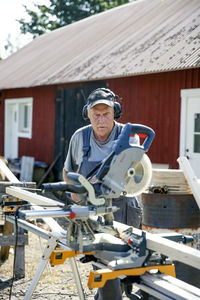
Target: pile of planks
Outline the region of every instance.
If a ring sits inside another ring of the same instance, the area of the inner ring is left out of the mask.
[[[163,187],[166,186],[167,188],[167,192],[171,194],[177,194],[175,193],[182,194],[192,194],[191,188],[190,187],[186,179],[183,171],[182,170],[174,169],[153,169],[152,175],[152,179],[150,185],[153,186]]]
[[[179,164],[180,168],[181,169],[153,169],[151,182],[150,184],[150,188],[154,186],[163,187],[165,186],[167,189],[167,193],[172,194],[193,194],[194,197],[200,209],[200,179],[199,179],[195,176],[194,172],[191,167],[189,162],[186,157],[179,157],[177,160]]]

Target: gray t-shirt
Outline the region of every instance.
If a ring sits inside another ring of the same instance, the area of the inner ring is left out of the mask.
[[[78,172],[82,162],[83,158],[83,136],[82,132],[84,127],[78,129],[73,135],[70,141],[68,152],[64,166],[64,169],[68,172]],[[93,133],[93,131],[91,131],[90,140],[90,145],[91,149],[89,158],[88,160],[92,162],[99,162],[109,155],[112,150],[117,129],[117,127],[121,125],[124,126],[124,124],[120,124],[116,122],[111,133],[107,140],[104,142],[99,142],[95,137]],[[130,143],[139,144],[139,136],[135,135]]]

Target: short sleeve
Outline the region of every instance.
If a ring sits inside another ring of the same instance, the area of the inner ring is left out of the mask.
[[[82,132],[79,130],[78,129],[73,135],[70,141],[67,156],[64,165],[64,169],[68,172],[77,172],[79,168],[82,161],[82,149],[83,145],[82,138]]]

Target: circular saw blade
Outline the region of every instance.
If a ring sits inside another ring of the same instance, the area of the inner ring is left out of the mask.
[[[127,196],[136,196],[142,193],[150,184],[151,179],[152,175],[152,167],[151,162],[149,158],[145,153],[142,158],[139,162],[133,162],[130,167],[125,178],[126,183],[124,191],[125,192]]]

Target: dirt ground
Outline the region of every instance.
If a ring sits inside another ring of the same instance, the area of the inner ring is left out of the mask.
[[[30,232],[28,233],[29,243],[25,248],[25,278],[20,279],[13,282],[12,289],[11,287],[13,272],[14,249],[10,247],[9,259],[4,264],[0,266],[0,300],[19,300],[23,299],[31,283],[33,277],[40,263],[42,255],[41,244],[38,236]],[[64,264],[52,267],[48,264],[44,271],[38,284],[33,294],[32,299],[37,299],[60,300],[64,299],[75,300],[79,299],[78,293],[69,262],[67,259]],[[89,300],[94,299],[94,294],[96,293],[96,289],[90,290],[87,286],[89,273],[92,268],[90,263],[83,264],[76,258],[78,268],[84,290],[85,299]],[[42,249],[45,245],[46,241],[42,239]],[[123,299],[128,299],[125,295]]]

